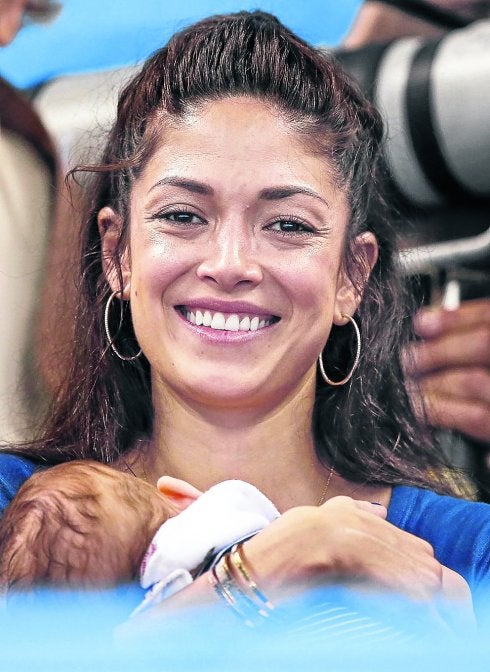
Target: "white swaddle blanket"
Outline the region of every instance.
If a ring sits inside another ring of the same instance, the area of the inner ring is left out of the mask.
[[[210,553],[216,554],[243,538],[257,533],[280,515],[273,503],[253,485],[239,480],[228,480],[213,486],[181,513],[165,522],[156,533],[144,557],[140,570],[140,585],[148,591],[143,602],[133,613],[137,613],[166,599],[193,581],[191,572],[198,567]]]

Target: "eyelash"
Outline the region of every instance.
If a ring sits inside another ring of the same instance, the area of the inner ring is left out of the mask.
[[[148,219],[153,220],[166,220],[172,222],[170,223],[178,224],[182,226],[192,226],[196,224],[196,222],[180,222],[175,219],[171,219],[172,216],[180,216],[182,215],[198,219],[200,224],[206,223],[204,219],[192,211],[184,208],[167,211],[161,211],[154,214]]]
[[[283,237],[310,236],[315,234],[315,230],[303,221],[293,216],[286,216],[275,220],[263,228],[275,232]],[[198,224],[204,224],[208,222],[191,210],[183,208],[167,211],[161,211],[152,215],[149,219],[166,220],[172,223],[182,226],[194,226],[197,222],[179,222],[171,217],[186,216],[198,219]],[[292,231],[285,231],[271,228],[278,224],[292,224],[303,228]]]
[[[301,235],[301,236],[314,235],[315,231],[312,227],[308,226],[305,222],[293,216],[287,216],[275,220],[264,228],[275,231],[284,237],[291,237]],[[286,224],[293,224],[299,227],[302,227],[302,230],[288,231],[284,231],[271,228],[277,224]]]

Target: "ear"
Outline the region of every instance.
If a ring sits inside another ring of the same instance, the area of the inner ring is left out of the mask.
[[[127,246],[122,255],[118,255],[117,247],[123,230],[123,225],[122,218],[111,208],[107,206],[99,211],[97,218],[99,233],[101,240],[103,271],[112,291],[121,291],[118,270],[119,264],[121,269],[123,279],[123,283],[121,299],[129,300],[129,294],[131,275],[129,259],[129,251]]]
[[[356,311],[362,298],[363,289],[378,258],[378,244],[376,238],[372,232],[365,232],[356,237],[354,244],[354,250],[355,267],[348,272],[344,266],[341,270],[338,277],[333,323],[337,325],[342,325],[346,323],[346,316],[352,316]]]
[[[157,483],[157,487],[161,495],[165,500],[170,510],[176,515],[185,509],[204,493],[187,482],[183,480],[165,475],[159,478]]]

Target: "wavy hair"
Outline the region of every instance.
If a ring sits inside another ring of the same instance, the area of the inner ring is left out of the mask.
[[[259,11],[210,17],[175,34],[167,45],[150,57],[120,95],[116,119],[100,164],[78,168],[91,174],[82,247],[82,263],[72,367],[59,394],[45,436],[33,451],[52,462],[83,457],[110,463],[130,449],[138,438],[151,435],[153,416],[149,363],[144,356],[134,362],[121,361],[111,352],[104,335],[104,306],[111,291],[103,272],[97,215],[102,206],[111,206],[124,223],[114,259],[116,267],[127,242],[130,190],[155,148],[159,132],[169,118],[175,120],[206,101],[245,94],[264,100],[286,117],[292,128],[322,155],[348,199],[351,213],[345,248],[344,265],[364,295],[356,315],[362,333],[363,347],[359,365],[349,384],[332,389],[318,376],[312,429],[319,458],[348,480],[376,484],[410,484],[450,491],[450,486],[434,482],[434,474],[441,474],[441,462],[428,430],[417,421],[408,397],[401,364],[401,350],[408,340],[411,311],[394,259],[394,229],[379,186],[383,180],[383,126],[379,113],[345,74],[332,55],[307,44],[270,15]],[[350,367],[352,357],[351,328],[333,328],[327,346],[330,378],[341,378]],[[379,243],[379,258],[365,285],[361,260],[356,259],[353,241],[361,232],[373,231]],[[128,352],[138,350],[128,309],[121,320],[111,316],[111,328]]]

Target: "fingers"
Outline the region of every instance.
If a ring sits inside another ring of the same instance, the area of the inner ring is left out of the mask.
[[[383,519],[386,519],[387,515],[387,508],[379,502],[371,502],[364,500],[356,500],[347,496],[337,496],[331,498],[324,503],[321,508],[331,509],[336,506],[349,507],[355,508]]]
[[[472,601],[471,592],[468,584],[462,576],[450,568],[443,566],[442,569],[442,590],[445,598],[452,601],[457,601],[465,604],[470,607],[472,607]]]
[[[397,534],[391,539],[385,538],[386,546],[378,548],[377,567],[373,566],[374,557],[365,556],[367,564],[367,576],[384,587],[404,595],[413,601],[422,602],[430,601],[442,591],[443,568],[434,556],[433,548],[425,541],[406,532],[396,529]]]
[[[490,367],[490,298],[464,302],[457,310],[431,309],[423,309],[419,311],[414,320],[415,331],[426,341],[414,345],[410,350],[407,363],[409,372],[418,375],[446,367],[465,366],[475,365],[485,367]]]
[[[431,545],[424,540],[397,528],[383,519],[386,509],[370,502],[356,501],[346,497],[334,497],[318,510],[326,517],[334,517],[337,523],[335,527],[330,529],[327,541],[330,548],[330,570],[339,577],[362,579],[370,583],[401,593],[413,600],[424,601],[431,599],[442,590],[442,566],[435,558]]]
[[[421,381],[421,388],[426,404],[427,418],[432,425],[449,429],[455,429],[480,441],[490,442],[490,370],[485,370],[468,367],[437,374],[430,374]]]
[[[472,301],[466,301],[457,310],[445,310],[441,308],[425,308],[420,310],[415,317],[414,322],[414,326],[417,334],[423,338],[430,339],[437,337],[450,332],[463,331],[482,325],[490,326],[490,299],[480,299]]]
[[[386,519],[387,514],[387,510],[385,506],[374,502],[370,502],[362,500],[354,500],[355,506],[359,509],[372,514],[381,518]]]
[[[480,441],[490,442],[490,407],[488,403],[478,402],[472,399],[468,400],[435,393],[429,393],[425,395],[426,409],[426,416],[430,424],[437,427],[459,431]]]
[[[435,607],[445,623],[454,629],[458,634],[476,626],[476,621],[470,588],[464,578],[449,568],[443,566],[442,579],[442,598]]]
[[[490,442],[490,298],[464,302],[457,310],[427,309],[420,310],[414,321],[415,329],[424,341],[410,345],[404,354],[405,372],[417,382],[425,403],[428,419],[432,425],[461,432],[481,441]],[[415,392],[413,397],[417,408],[417,397]]]
[[[490,325],[478,325],[468,329],[445,333],[439,337],[410,345],[405,356],[405,360],[407,373],[417,376],[450,367],[473,366],[490,367]]]
[[[342,505],[353,507],[386,520],[387,514],[387,508],[379,502],[371,502],[364,500],[355,500],[349,497],[343,496],[338,496],[329,499],[321,506],[323,507],[330,508],[338,503],[342,503]]]
[[[486,370],[478,367],[461,367],[446,371],[430,374],[424,377],[420,383],[421,388],[424,394],[428,396],[431,395],[446,396],[457,399],[477,402],[490,407],[490,369]]]
[[[266,590],[279,600],[292,588],[299,586],[306,587],[334,581],[359,581],[404,595],[415,601],[429,601],[442,592],[442,565],[435,559],[432,547],[425,541],[392,525],[384,519],[386,509],[371,502],[354,500],[348,497],[333,497],[320,507],[298,507],[291,509],[246,543],[247,555],[257,581]]]

